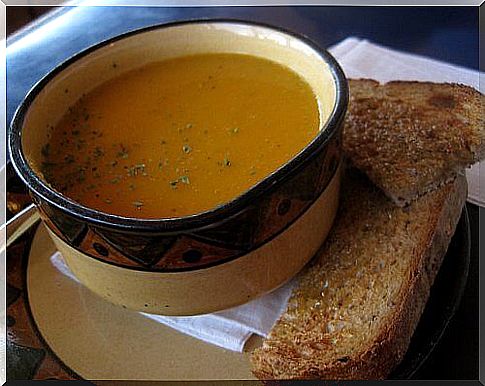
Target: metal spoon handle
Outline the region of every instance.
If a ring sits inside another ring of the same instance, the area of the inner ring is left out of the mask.
[[[31,204],[23,210],[17,214],[6,223],[0,227],[0,252],[7,248],[40,219],[39,214],[34,204]]]

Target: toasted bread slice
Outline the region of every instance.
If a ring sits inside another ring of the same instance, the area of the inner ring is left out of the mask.
[[[403,206],[420,196],[453,179],[459,171],[484,158],[485,154],[485,97],[473,88],[456,84],[440,84],[425,82],[415,82],[395,81],[382,85],[372,80],[350,80],[350,96],[349,109],[344,127],[343,148],[353,164],[361,170],[397,204]]]
[[[253,352],[251,359],[254,374],[261,379],[384,379],[403,358],[429,295],[429,291],[455,229],[466,198],[466,181],[463,175],[435,191],[428,194],[405,208],[397,207],[377,188],[361,175],[352,174],[344,179],[342,187],[343,196],[336,222],[326,242],[309,267],[300,273],[299,282],[291,297],[286,311],[275,325],[261,347]]]

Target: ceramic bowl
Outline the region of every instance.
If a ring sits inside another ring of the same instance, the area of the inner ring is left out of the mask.
[[[71,270],[84,285],[109,301],[136,310],[169,315],[190,315],[211,312],[242,304],[283,284],[296,274],[311,258],[323,242],[332,224],[338,207],[341,155],[341,129],[348,102],[348,87],[342,71],[332,56],[304,37],[266,25],[230,20],[201,20],[159,25],[127,33],[96,45],[76,55],[60,65],[34,86],[16,112],[9,134],[10,155],[14,166],[27,186],[45,224]],[[99,84],[128,70],[168,58],[206,52],[235,52],[260,56],[280,63],[294,70],[310,84],[316,94],[324,119],[316,138],[295,157],[240,196],[225,204],[203,213],[179,218],[166,218],[151,220],[120,217],[85,207],[54,190],[44,181],[37,167],[41,161],[41,148],[48,140],[48,127],[56,123],[76,100]]]

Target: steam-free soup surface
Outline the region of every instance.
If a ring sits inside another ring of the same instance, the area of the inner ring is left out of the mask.
[[[291,70],[273,62],[248,55],[230,54],[204,54],[173,59],[146,66],[126,73],[97,87],[72,106],[50,135],[50,142],[41,150],[44,158],[42,170],[47,181],[55,188],[83,205],[109,213],[128,217],[147,218],[179,217],[206,211],[231,200],[259,182],[302,150],[317,134],[319,127],[319,111],[316,98],[309,85]]]

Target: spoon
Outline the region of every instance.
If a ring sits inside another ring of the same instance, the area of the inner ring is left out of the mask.
[[[23,234],[35,224],[39,221],[40,217],[38,212],[34,204],[32,204],[27,207],[21,211],[0,227],[0,253],[7,248]]]

